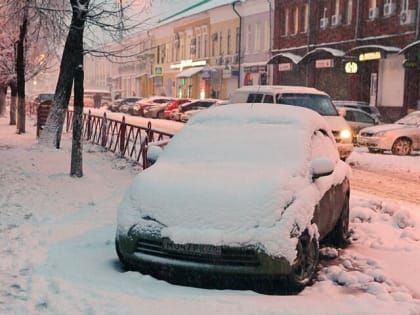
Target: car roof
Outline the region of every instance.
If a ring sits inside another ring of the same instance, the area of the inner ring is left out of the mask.
[[[307,93],[323,95],[328,95],[328,94],[322,91],[315,88],[302,86],[282,85],[253,85],[251,86],[244,86],[235,90],[236,91],[256,92],[267,93],[273,93],[271,92],[280,93]]]

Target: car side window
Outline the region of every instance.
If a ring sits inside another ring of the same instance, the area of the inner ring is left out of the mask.
[[[265,95],[264,99],[264,103],[274,103],[274,99],[273,95],[272,95],[266,94],[268,95]]]
[[[374,124],[374,119],[367,115],[361,112],[355,112],[354,114],[356,118],[356,122],[357,121],[365,123]]]
[[[352,111],[346,111],[345,114],[344,118],[348,121],[355,121],[355,119]]]
[[[248,95],[247,102],[248,103],[261,103],[263,99],[264,95],[260,93],[251,93]]]

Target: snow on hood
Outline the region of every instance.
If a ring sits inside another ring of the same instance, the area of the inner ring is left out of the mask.
[[[262,104],[235,104],[208,110],[193,116],[189,123],[175,135],[155,164],[137,176],[119,210],[119,232],[127,231],[134,223],[144,222],[145,216],[161,223],[161,235],[169,237],[177,243],[202,243],[219,245],[236,244],[252,244],[262,246],[269,253],[294,259],[296,244],[293,240],[289,247],[278,243],[279,239],[289,240],[291,228],[297,223],[302,229],[308,226],[313,214],[314,206],[331,183],[321,185],[312,183],[309,164],[310,140],[315,126],[329,130],[326,121],[314,112],[303,108]],[[330,181],[338,179],[329,176]]]
[[[363,132],[376,133],[386,131],[390,131],[403,129],[410,128],[414,128],[417,126],[412,125],[398,124],[395,123],[391,124],[382,124],[374,126],[363,128]]]
[[[342,116],[323,116],[328,122],[330,126],[331,130],[335,131],[339,131],[345,129],[350,129],[350,128],[348,124]]]

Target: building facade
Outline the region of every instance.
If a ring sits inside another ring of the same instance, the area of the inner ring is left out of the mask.
[[[418,38],[417,1],[403,0],[377,0],[361,1],[351,0],[293,1],[277,0],[275,4],[275,15],[273,55],[269,62],[273,67],[273,84],[296,84],[316,87],[329,93],[333,98],[364,101],[376,106],[391,120],[395,120],[416,107],[419,98],[417,70],[412,63],[412,69],[408,69],[405,61],[415,48],[403,50]],[[418,59],[412,57],[413,61]]]

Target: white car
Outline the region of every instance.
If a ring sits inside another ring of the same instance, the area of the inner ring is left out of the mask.
[[[352,141],[353,136],[350,127],[343,117],[340,116],[336,108],[333,104],[330,97],[327,93],[311,87],[299,86],[273,85],[274,86],[264,85],[260,86],[255,85],[251,86],[244,86],[233,91],[229,99],[230,103],[269,103],[284,104],[308,108],[314,110],[325,118],[329,124],[332,130],[336,140],[341,159],[345,160],[351,153],[354,147]]]
[[[349,166],[340,159],[334,137],[326,120],[314,111],[294,106],[271,104],[233,104],[211,108],[193,116],[160,153],[155,163],[136,177],[119,208],[116,236],[116,250],[120,260],[127,269],[137,270],[171,282],[205,287],[251,289],[272,292],[282,291],[297,292],[310,283],[317,266],[320,241],[329,240],[332,245],[343,246],[347,244],[349,213]],[[159,150],[156,146],[151,152],[154,160]]]
[[[357,144],[366,146],[370,152],[377,152],[381,153],[389,150],[396,155],[409,155],[414,150],[420,150],[420,111],[416,111],[409,114],[392,124],[385,124],[362,129],[357,136]]]

